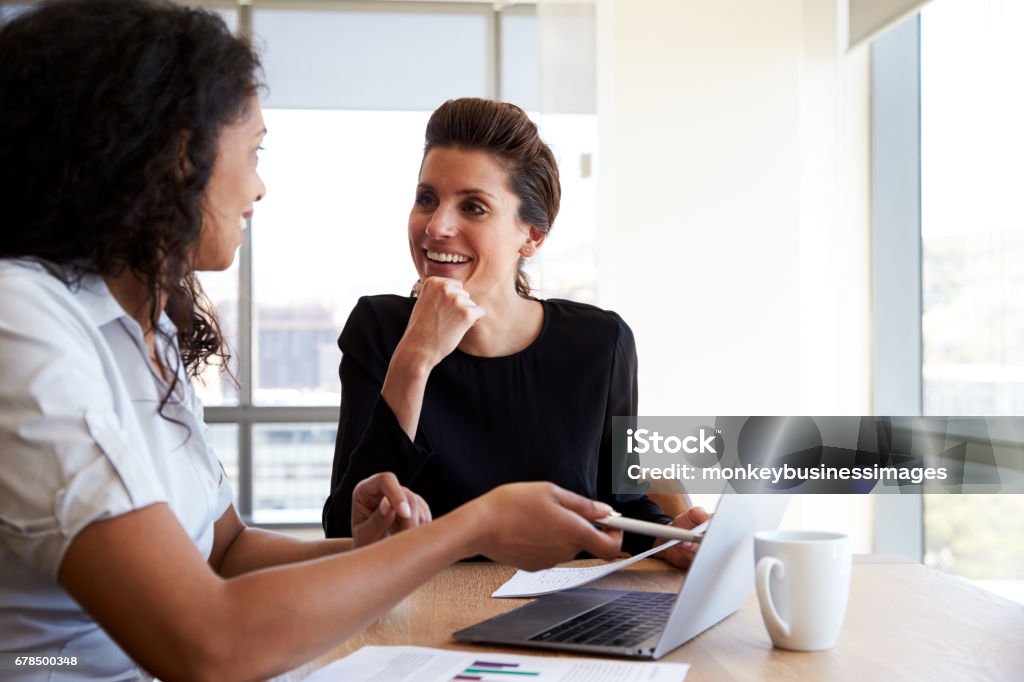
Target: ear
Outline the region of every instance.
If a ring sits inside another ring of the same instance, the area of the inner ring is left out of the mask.
[[[534,228],[532,226],[529,230],[529,236],[520,249],[520,255],[527,258],[536,255],[546,238],[546,234]]]

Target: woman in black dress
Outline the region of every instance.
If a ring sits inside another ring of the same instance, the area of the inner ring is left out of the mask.
[[[632,331],[617,314],[581,303],[533,298],[522,265],[542,247],[559,209],[560,189],[556,159],[524,112],[512,104],[469,98],[449,101],[434,112],[427,126],[425,151],[408,228],[410,252],[419,277],[414,298],[389,295],[361,297],[340,336],[342,405],[330,495],[324,507],[324,526],[329,537],[348,534],[351,492],[356,482],[378,471],[392,471],[440,515],[504,482],[543,479],[606,502],[627,516],[690,528],[707,518],[702,509],[692,509],[673,520],[645,495],[613,495],[612,417],[637,415],[637,357]],[[688,566],[693,549],[679,546],[664,553],[670,563]],[[623,546],[632,553],[651,547],[651,539],[627,534]]]

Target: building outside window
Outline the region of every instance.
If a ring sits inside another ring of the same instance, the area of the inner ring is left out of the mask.
[[[1024,415],[1024,208],[1019,199],[1024,189],[1024,88],[1018,85],[1024,54],[1019,35],[1024,26],[1024,4],[1013,0],[940,0],[926,6],[921,15],[921,105],[922,398],[924,415]],[[985,587],[1024,602],[1024,537],[1019,528],[1024,515],[1024,496],[1004,494],[924,495],[925,563],[976,581]]]

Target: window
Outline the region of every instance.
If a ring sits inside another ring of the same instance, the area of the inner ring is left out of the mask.
[[[267,89],[262,103],[268,132],[259,167],[269,193],[255,208],[247,239],[229,271],[199,274],[203,287],[218,309],[222,330],[232,349],[228,376],[211,367],[197,387],[205,408],[211,439],[234,486],[236,507],[246,521],[269,524],[319,524],[320,509],[328,492],[340,398],[337,338],[358,296],[381,293],[407,294],[416,276],[407,256],[406,224],[421,159],[424,127],[431,111],[446,99],[464,96],[494,97],[517,103],[531,114],[559,161],[563,192],[562,206],[552,236],[528,270],[539,296],[597,301],[596,151],[597,125],[593,99],[592,10],[552,11],[546,39],[561,71],[546,82],[550,105],[542,108],[541,72],[545,47],[535,4],[504,6],[483,2],[322,1],[302,4],[281,0],[178,0],[217,11],[231,30],[251,35],[263,59]],[[0,2],[0,22],[30,8],[32,2]],[[567,35],[573,42],[573,51],[563,50]]]
[[[1024,56],[1019,34],[1024,27],[1024,5],[1014,0],[945,0],[928,6],[921,15],[921,183],[923,406],[925,415],[1024,415],[1024,213],[1018,199],[1024,185],[1024,89],[1015,85]],[[973,580],[990,589],[1024,602],[1024,541],[1020,541],[1024,507],[1022,495],[929,495],[924,504],[925,562]]]
[[[884,388],[875,407],[884,413],[965,416],[1022,414],[1024,354],[1019,328],[1024,318],[1019,293],[1024,287],[1024,215],[1015,199],[1024,183],[1024,138],[1019,123],[1024,112],[1024,93],[1013,85],[1024,55],[1016,35],[1024,25],[1024,7],[1012,0],[945,0],[928,5],[919,16],[875,43],[877,73],[907,72],[904,91],[875,87],[875,154],[912,181],[902,185],[899,201],[890,196],[891,177],[875,172],[874,189],[885,200],[876,202],[875,237],[888,247],[876,253],[876,306],[921,324],[906,334],[893,314],[876,328],[877,348],[895,362],[876,364],[876,385]],[[915,510],[917,540],[904,552],[1014,599],[1024,601],[1024,544],[1018,542],[1024,502],[1020,495],[925,495]],[[900,120],[902,137],[879,138],[879,131],[893,130],[893,120]]]
[[[416,277],[408,255],[406,226],[422,152],[424,127],[431,111],[446,99],[464,96],[495,97],[515,102],[531,113],[560,162],[564,201],[552,236],[529,272],[540,295],[594,302],[597,296],[596,197],[596,116],[592,110],[540,113],[540,30],[533,5],[502,8],[483,3],[324,2],[306,5],[258,0],[238,9],[234,24],[251,32],[262,55],[268,89],[262,103],[268,130],[259,168],[269,192],[256,207],[246,241],[231,271],[201,274],[204,288],[218,307],[222,328],[234,349],[231,367],[239,382],[209,371],[200,390],[219,453],[236,485],[236,503],[242,517],[259,524],[318,524],[329,486],[340,397],[337,338],[358,296],[382,293],[408,294]]]

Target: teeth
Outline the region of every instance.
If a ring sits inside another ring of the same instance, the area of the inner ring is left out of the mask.
[[[434,252],[435,251],[427,251],[427,259],[437,262],[450,263],[464,263],[470,260],[468,257],[458,254]]]

